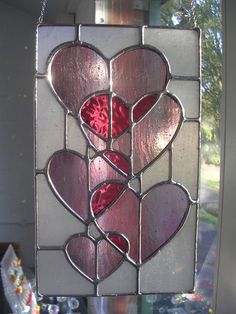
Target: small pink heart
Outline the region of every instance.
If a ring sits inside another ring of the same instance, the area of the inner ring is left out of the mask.
[[[99,281],[105,279],[112,272],[119,267],[122,262],[124,258],[123,255],[106,240],[105,239],[93,240],[85,235],[76,235],[70,239],[66,245],[65,251],[70,262],[74,267],[86,277],[92,281],[97,280]],[[125,238],[117,234],[113,234],[112,232],[106,235],[108,238],[113,240],[116,246],[117,246],[126,253],[128,250],[128,244]],[[97,254],[97,272],[96,267],[95,257]]]

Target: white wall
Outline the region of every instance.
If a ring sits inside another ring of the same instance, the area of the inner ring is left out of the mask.
[[[35,26],[36,19],[1,2],[0,3],[0,242],[6,242],[15,241],[20,243],[23,261],[27,265],[34,266],[34,216],[33,193],[33,101],[34,54],[35,40]]]

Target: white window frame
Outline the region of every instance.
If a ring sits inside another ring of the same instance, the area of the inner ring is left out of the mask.
[[[235,165],[236,157],[236,124],[235,120],[236,116],[236,81],[235,77],[236,65],[236,35],[235,37],[236,21],[235,17],[236,11],[236,0],[222,0],[223,24],[224,61],[223,81],[224,85],[221,126],[222,124],[222,148],[221,185],[220,196],[221,220],[219,228],[220,239],[218,249],[219,254],[217,274],[217,283],[215,291],[215,298],[216,314],[232,314],[236,313],[236,245],[235,241],[236,229],[236,208],[235,204],[236,182],[236,169]]]

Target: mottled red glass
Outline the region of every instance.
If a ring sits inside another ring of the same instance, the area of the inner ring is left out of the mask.
[[[103,279],[109,275],[113,271],[118,267],[123,260],[123,258],[122,254],[117,251],[109,242],[105,240],[101,240],[98,244],[98,265],[97,263],[98,275],[99,279]]]
[[[127,159],[123,157],[120,153],[112,151],[108,151],[103,154],[113,163],[113,164],[125,173],[125,174],[130,175],[131,172],[130,165]]]
[[[156,94],[152,95],[150,95],[145,97],[138,102],[133,110],[133,118],[134,122],[136,122],[144,116],[152,107],[157,101],[160,96]]]
[[[116,57],[112,62],[112,77],[113,83],[112,87],[114,92],[121,97],[125,99],[128,103],[132,104],[143,96],[152,92],[159,92],[164,90],[167,83],[168,69],[167,64],[157,52],[146,47],[144,48],[136,48],[125,52]]]
[[[84,236],[80,236],[73,238],[68,242],[67,247],[67,254],[69,258],[73,265],[77,267],[77,268],[91,279],[95,279],[96,274],[95,261],[95,252],[96,248],[94,243],[88,238]]]
[[[168,95],[163,95],[159,100],[141,121],[134,126],[133,131],[133,170],[135,174],[139,173],[142,169],[160,155],[173,140],[181,124],[183,119],[182,114],[182,109],[179,103],[174,99]]]
[[[113,202],[114,202],[124,189],[124,185],[123,184],[115,183],[104,183],[94,194],[93,193],[91,205],[92,203],[92,210],[95,215],[99,213]]]
[[[125,131],[129,126],[130,121],[129,120],[129,112],[123,101],[117,97],[113,97],[112,100],[112,137],[115,138],[117,137]]]
[[[103,158],[99,156],[93,159],[90,164],[90,185],[91,189],[92,189],[98,185],[98,184],[108,180],[113,180],[126,181],[125,176],[124,176],[120,174]]]
[[[141,222],[142,220],[141,229],[141,253],[142,261],[144,261],[148,258],[169,240],[174,236],[182,224],[189,210],[189,200],[186,193],[180,186],[173,184],[163,184],[152,189],[143,199],[141,203],[142,209]]]
[[[77,45],[71,45],[60,49],[54,55],[49,68],[49,78],[55,92],[63,104],[74,114],[78,113],[85,97],[97,91],[105,90],[109,88],[108,67],[104,59],[96,52],[90,48]]]
[[[137,196],[130,190],[126,190],[116,202],[104,212],[102,216],[97,219],[98,226],[105,232],[114,231],[124,235],[128,240],[130,244],[130,250],[128,254],[135,262],[138,258],[138,235],[139,213],[139,200]]]
[[[110,233],[108,236],[109,239],[119,248],[124,252],[127,253],[128,251],[128,244],[127,240],[123,237],[119,235]]]
[[[60,151],[55,154],[51,157],[48,167],[48,176],[49,182],[55,192],[57,197],[68,207],[75,213],[81,217],[85,220],[89,219],[88,218],[88,205],[87,176],[87,169],[86,162],[79,156],[77,154],[65,151]]]
[[[90,130],[86,127],[83,124],[83,129],[88,138],[89,141],[91,145],[95,147],[97,150],[101,151],[106,149],[106,142],[100,138]]]
[[[89,126],[98,134],[104,138],[107,139],[109,135],[109,102],[110,100],[109,95],[98,95],[100,96],[95,96],[89,99],[83,106],[81,110],[81,117],[84,122]]]

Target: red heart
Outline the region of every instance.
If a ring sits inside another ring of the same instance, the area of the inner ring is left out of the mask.
[[[106,278],[109,274],[119,267],[122,262],[124,258],[123,255],[106,240],[105,239],[93,240],[85,235],[76,235],[69,240],[66,245],[66,253],[69,260],[73,266],[78,270],[85,276],[92,281],[97,280],[102,280]],[[128,244],[125,238],[120,235],[112,233],[107,234],[107,237],[115,242],[116,246],[118,246],[123,252],[128,252]],[[96,269],[96,264],[95,257],[97,253],[97,272]]]
[[[82,121],[86,123],[95,133],[103,139],[107,140],[110,138],[116,138],[120,136],[130,125],[129,116],[129,112],[123,101],[119,98],[115,96],[112,97],[110,94],[105,94],[101,95],[97,95],[88,99],[81,109],[81,117]],[[112,118],[110,116],[110,102],[111,104],[111,110]],[[111,123],[110,125],[110,120],[112,120]],[[95,143],[91,143],[94,144],[97,146]]]

